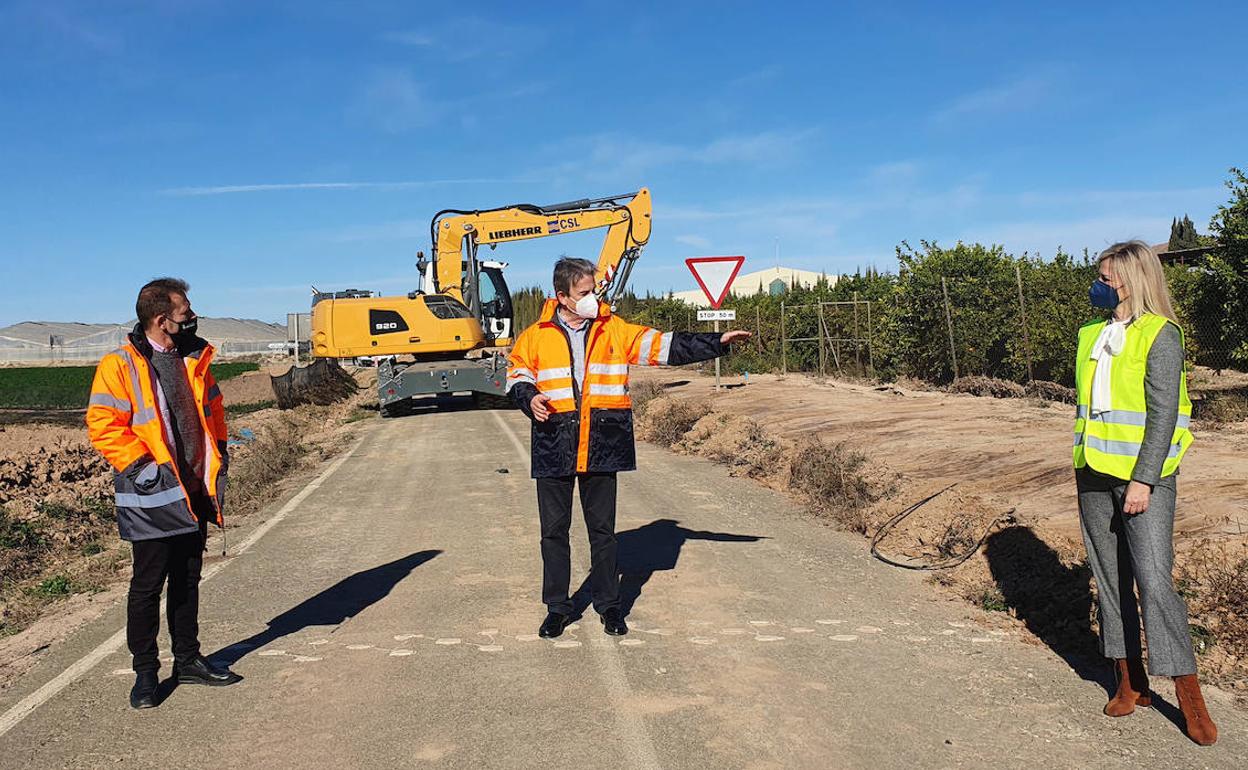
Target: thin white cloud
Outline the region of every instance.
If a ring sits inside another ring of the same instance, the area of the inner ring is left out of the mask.
[[[728,79],[725,84],[730,89],[749,88],[770,83],[779,77],[784,69],[778,64],[770,64]]]
[[[448,19],[432,24],[426,28],[390,31],[380,37],[384,41],[412,48],[428,49],[447,61],[460,62],[477,59],[504,59],[523,52],[539,49],[545,43],[547,35],[542,27],[502,22],[492,18],[473,16],[465,16]]]
[[[420,47],[426,47],[434,45],[436,41],[435,37],[429,33],[417,31],[395,31],[387,33],[382,36],[383,40],[405,46]]]
[[[675,236],[674,240],[679,243],[698,249],[708,249],[712,244],[711,240],[703,236],[690,234],[681,235]]]
[[[933,113],[930,120],[934,125],[949,126],[967,119],[1000,115],[1031,110],[1042,103],[1052,95],[1055,85],[1055,78],[1052,72],[1025,76],[1011,81],[983,88],[964,94]]]
[[[356,109],[357,113],[369,122],[387,133],[401,133],[432,124],[442,113],[441,107],[427,95],[425,86],[405,71],[391,70],[374,74],[366,84]]]
[[[72,42],[96,53],[108,55],[116,55],[122,53],[125,44],[119,34],[102,28],[91,22],[65,5],[57,3],[41,2],[27,7],[33,8],[37,21],[44,27]]]
[[[323,182],[267,183],[213,186],[193,186],[165,189],[160,191],[161,195],[182,196],[203,196],[245,193],[310,190],[358,190],[362,189],[385,190],[400,190],[441,185],[496,183],[505,183],[513,180],[482,178],[467,178],[414,181],[386,182]]]
[[[747,165],[761,167],[775,167],[791,163],[803,155],[809,142],[819,133],[817,128],[796,130],[775,130],[746,134],[735,134],[714,138],[702,143],[678,143],[642,140],[614,133],[598,134],[578,139],[565,140],[558,145],[557,151],[561,157],[573,156],[577,159],[552,166],[556,175],[579,176],[594,180],[632,180],[652,169],[688,164],[709,165]]]
[[[1169,234],[1170,216],[1143,216],[1124,214],[1107,214],[1099,216],[1064,220],[1059,219],[1001,222],[964,230],[959,237],[961,241],[1003,245],[1011,253],[1028,252],[1048,257],[1054,254],[1059,247],[1069,253],[1079,254],[1085,248],[1094,253],[1116,242],[1136,238],[1152,243],[1163,241]]]

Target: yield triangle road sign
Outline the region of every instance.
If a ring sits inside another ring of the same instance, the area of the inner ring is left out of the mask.
[[[718,257],[703,257],[687,258],[685,262],[713,308],[718,309],[726,297],[733,281],[737,275],[744,261],[745,256],[720,256]]]

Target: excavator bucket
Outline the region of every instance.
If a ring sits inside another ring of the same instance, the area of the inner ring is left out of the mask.
[[[284,374],[270,377],[278,408],[290,409],[302,404],[328,405],[348,398],[358,390],[358,385],[350,374],[343,369],[334,359],[318,358],[306,367],[292,367]]]

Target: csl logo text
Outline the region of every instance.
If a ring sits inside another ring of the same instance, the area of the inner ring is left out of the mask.
[[[548,234],[553,234],[558,233],[564,230],[575,229],[580,227],[578,219],[574,218],[567,218],[565,219],[553,219],[548,221]]]

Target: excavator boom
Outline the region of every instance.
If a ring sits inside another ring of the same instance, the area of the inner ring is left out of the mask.
[[[595,199],[586,199],[544,206],[522,204],[477,211],[445,210],[436,214],[430,226],[434,252],[434,291],[451,295],[471,306],[473,299],[475,249],[481,245],[534,239],[606,227],[608,231],[596,265],[596,293],[603,299],[613,303],[625,287],[632,266],[651,235],[651,201],[648,188],[636,192]]]

